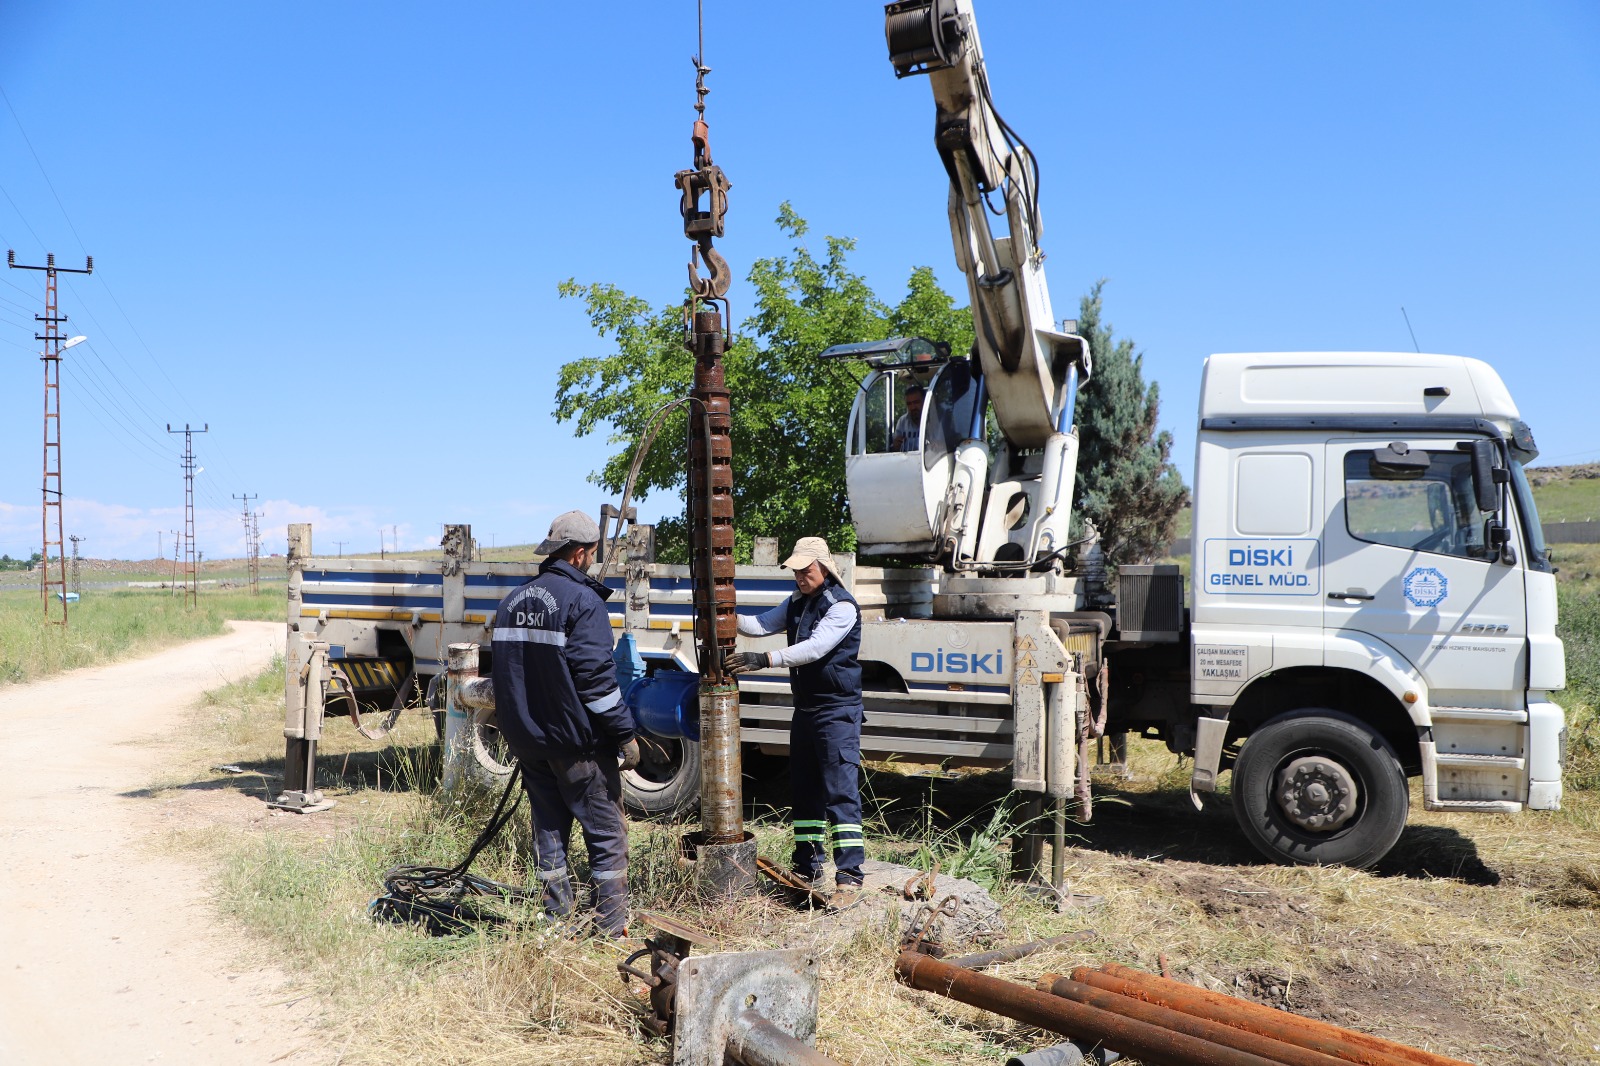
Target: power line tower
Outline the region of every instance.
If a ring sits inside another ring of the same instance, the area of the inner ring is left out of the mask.
[[[250,501],[259,498],[258,494],[234,494],[233,499],[242,501],[242,520],[245,532],[250,589],[252,595],[259,593],[259,550],[257,540],[258,525],[251,512]]]
[[[81,597],[81,577],[79,547],[80,543],[87,538],[76,535],[72,535],[68,538],[73,542],[71,576],[71,591]]]
[[[259,594],[261,543],[259,527],[260,519],[264,516],[264,512],[256,511],[251,515],[250,547],[251,553],[251,591],[254,596]]]
[[[45,622],[67,625],[66,578],[62,510],[61,441],[59,370],[61,351],[84,338],[63,339],[58,326],[68,318],[58,314],[57,273],[90,274],[93,269],[92,257],[86,257],[85,269],[56,267],[54,253],[48,253],[46,265],[41,266],[16,263],[14,250],[8,250],[8,268],[34,270],[46,273],[46,310],[44,315],[35,315],[35,320],[44,323],[44,333],[36,333],[36,339],[45,343],[41,356],[44,367],[43,475],[42,484],[42,551],[41,590]],[[57,588],[60,614],[55,618],[51,603],[51,587]],[[51,579],[51,548],[54,547],[59,577]]]
[[[186,604],[198,606],[197,566],[195,528],[194,480],[196,466],[192,443],[192,435],[209,431],[208,422],[201,430],[194,430],[187,423],[182,430],[174,430],[169,423],[166,430],[171,434],[183,433],[185,440],[185,448],[182,461],[185,481],[185,524],[183,544],[185,591]]]

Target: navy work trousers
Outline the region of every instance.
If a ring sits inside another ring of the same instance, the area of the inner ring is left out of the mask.
[[[574,888],[566,857],[574,819],[579,823],[588,852],[593,906],[599,931],[606,936],[621,936],[628,921],[628,838],[622,804],[620,772],[614,758],[569,757],[521,760],[524,786],[531,805],[536,868],[542,885],[545,910],[554,916],[565,917],[574,910]]]
[[[797,708],[792,718],[790,743],[794,848],[793,868],[805,878],[814,879],[822,872],[830,823],[837,884],[858,885],[863,881],[862,864],[865,858],[859,785],[860,747],[863,707],[859,703],[849,706],[810,710]]]

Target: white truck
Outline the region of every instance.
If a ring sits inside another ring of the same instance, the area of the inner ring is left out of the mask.
[[[835,347],[822,356],[857,361],[865,371],[844,435],[846,483],[861,556],[921,557],[930,565],[887,570],[844,559],[845,579],[862,605],[867,757],[1012,768],[1014,787],[1030,795],[1086,800],[1091,741],[1103,733],[1140,733],[1192,758],[1195,802],[1230,768],[1232,801],[1244,835],[1276,861],[1366,866],[1397,841],[1410,809],[1407,778],[1421,776],[1424,808],[1492,813],[1560,806],[1564,715],[1549,696],[1565,684],[1553,575],[1523,468],[1537,451],[1503,382],[1486,363],[1454,356],[1389,353],[1220,354],[1204,364],[1194,487],[1192,602],[1179,565],[1124,565],[1109,582],[1092,546],[1069,540],[1078,444],[1073,418],[1078,386],[1092,371],[1087,343],[1053,317],[1044,273],[1032,156],[994,109],[969,0],[906,0],[886,6],[886,38],[897,75],[928,74],[936,100],[936,145],[950,181],[950,224],[977,328],[972,357],[955,359],[927,338],[902,338]],[[487,642],[496,600],[532,573],[531,564],[474,564],[464,527],[453,527],[442,564],[330,560],[290,551],[290,674],[288,806],[310,805],[318,701],[304,698],[313,646],[337,649],[348,688],[373,661],[388,663],[368,681],[437,675],[450,641]],[[652,669],[696,670],[688,568],[653,561],[648,527],[633,527],[611,614]],[[645,744],[646,762],[626,779],[630,805],[643,812],[685,811],[697,802],[697,750],[670,722]],[[791,707],[786,674],[740,674],[742,738],[771,754],[786,751]],[[740,612],[757,612],[789,595],[793,583],[771,556],[736,573]],[[993,232],[987,199],[1002,197],[1007,233]],[[915,418],[904,397],[912,384],[926,391]]]

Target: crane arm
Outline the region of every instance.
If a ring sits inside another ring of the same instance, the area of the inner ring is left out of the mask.
[[[1069,431],[1077,383],[1090,372],[1089,352],[1081,338],[1056,331],[1038,240],[1042,227],[1038,206],[1038,170],[1032,155],[993,107],[971,0],[900,0],[885,6],[885,34],[897,76],[928,74],[936,103],[935,143],[950,180],[949,217],[958,266],[966,276],[980,362],[999,427],[1011,444],[1027,448],[1042,447],[1052,434]],[[1006,233],[996,234],[991,218],[990,196],[1003,196]]]

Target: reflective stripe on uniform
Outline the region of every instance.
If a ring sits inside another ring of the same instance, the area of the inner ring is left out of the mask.
[[[861,825],[841,824],[833,827],[832,831],[833,841],[836,846],[861,845],[865,843]]]
[[[586,703],[585,706],[591,714],[600,714],[610,710],[621,702],[622,694],[620,688],[613,691],[607,695]]]
[[[627,877],[627,868],[605,871],[591,871],[591,878],[596,881],[602,881],[619,879]]]
[[[564,632],[536,629],[507,627],[505,628],[496,628],[493,633],[493,641],[528,642],[561,646],[566,646],[567,636]]]
[[[566,865],[556,869],[547,871],[543,870],[537,871],[538,880],[545,881],[556,880],[562,878],[567,877],[569,872]]]

